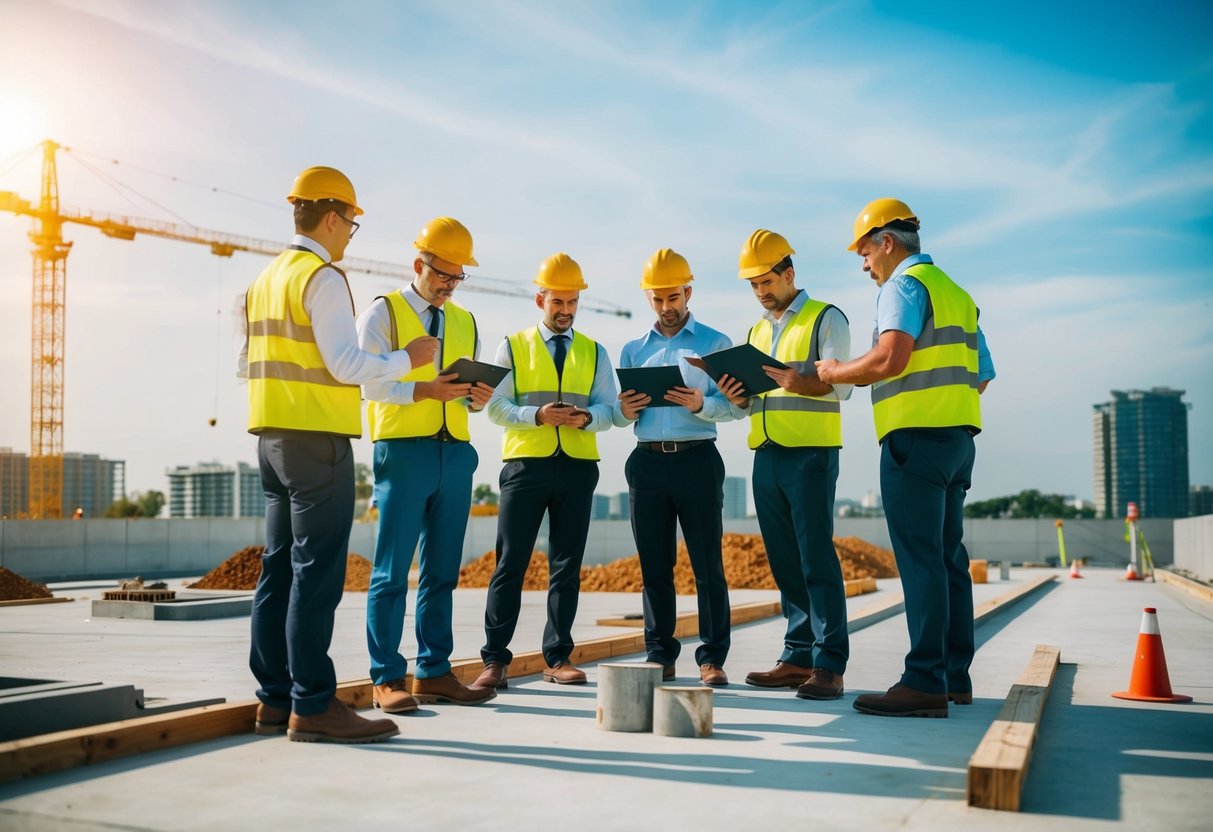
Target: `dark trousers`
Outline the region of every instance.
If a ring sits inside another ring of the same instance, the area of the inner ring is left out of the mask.
[[[577,460],[560,453],[550,457],[507,460],[500,474],[499,518],[496,551],[497,563],[488,588],[485,618],[486,643],[481,652],[483,660],[509,663],[513,658],[508,646],[516,629],[523,582],[545,511],[549,518],[549,586],[547,600],[547,619],[542,642],[543,655],[549,665],[567,660],[574,646],[571,633],[578,602],[580,575],[590,518],[593,493],[599,478],[597,461]]]
[[[259,438],[258,450],[261,478],[266,497],[266,547],[252,609],[250,667],[260,686],[256,694],[262,702],[306,716],[324,712],[336,691],[335,671],[328,652],[332,636],[335,612],[343,593],[354,500],[354,462],[349,439],[322,433],[266,431]]]
[[[418,648],[416,678],[442,677],[452,669],[449,660],[453,647],[452,624],[452,595],[458,581],[472,492],[472,477],[478,463],[478,455],[469,442],[446,442],[425,438],[421,439],[384,439],[374,443],[375,496],[379,510],[379,526],[367,602],[367,634],[371,682],[378,684],[406,677],[407,662],[399,650],[402,639],[410,568],[420,540],[419,582],[414,620]]]
[[[844,674],[849,656],[849,645],[844,580],[833,542],[835,488],[839,470],[837,448],[775,446],[757,449],[754,456],[753,485],[757,515],[772,574],[782,596],[787,622],[784,647],[779,660],[803,667],[817,667]]]
[[[904,591],[906,615],[911,645],[901,682],[911,688],[930,693],[968,692],[973,689],[968,672],[975,652],[972,587],[967,552],[963,544],[963,505],[971,480],[976,450],[972,435],[963,428],[897,430],[887,436],[882,444],[880,469],[882,497],[888,527]]]
[[[624,467],[630,493],[630,517],[642,572],[646,651],[648,660],[666,665],[674,664],[682,647],[675,635],[677,614],[674,575],[677,545],[676,526],[681,525],[697,587],[700,641],[695,662],[724,665],[730,645],[730,610],[721,550],[724,465],[714,443],[706,443],[672,454],[639,447],[632,452]]]

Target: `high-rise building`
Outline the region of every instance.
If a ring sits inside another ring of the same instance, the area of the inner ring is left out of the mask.
[[[1190,486],[1189,515],[1193,517],[1213,514],[1213,486],[1205,485],[1194,485]]]
[[[609,507],[609,515],[610,519],[630,520],[630,496],[628,492],[621,492],[608,497]]]
[[[25,453],[15,452],[9,447],[0,448],[0,518],[15,518],[25,515],[28,510],[28,458]]]
[[[125,461],[105,459],[96,454],[68,452],[63,455],[63,481],[61,493],[61,502],[64,518],[71,517],[77,508],[81,509],[84,517],[102,517],[109,506],[117,499],[125,495]],[[0,448],[0,516],[13,518],[25,515],[28,510],[28,458],[25,453],[15,452],[10,448]]]
[[[1103,517],[1120,517],[1125,515],[1127,503],[1135,501],[1142,517],[1187,517],[1189,509],[1187,403],[1180,401],[1184,391],[1161,388],[1149,390],[1111,391],[1111,401],[1094,405],[1094,488],[1097,513]]]
[[[739,476],[725,476],[723,483],[723,519],[744,519],[748,516],[747,505],[747,499],[746,478]]]
[[[233,467],[214,462],[189,466],[179,466],[166,472],[170,483],[169,516],[173,518],[218,517],[255,517],[264,515],[266,503],[259,470],[242,462]]]
[[[592,499],[591,520],[607,520],[610,516],[610,499],[607,495],[603,495],[595,493]]]

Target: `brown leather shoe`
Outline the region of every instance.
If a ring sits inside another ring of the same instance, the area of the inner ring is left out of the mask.
[[[673,663],[668,665],[662,665],[662,682],[674,681],[676,677],[676,667]]]
[[[442,676],[425,679],[414,677],[412,693],[418,702],[429,704],[437,702],[448,702],[461,705],[474,705],[481,704],[495,698],[497,692],[492,688],[472,688],[462,685],[452,671]]]
[[[937,717],[946,718],[948,714],[948,697],[944,694],[932,694],[916,690],[899,683],[890,688],[885,694],[863,694],[857,697],[853,704],[854,708],[863,713],[875,715],[899,717]]]
[[[700,666],[700,683],[707,686],[714,687],[726,687],[729,683],[727,675],[720,665],[712,663],[705,663]]]
[[[553,666],[544,668],[543,677],[545,681],[563,685],[568,684],[585,684],[587,680],[586,674],[575,666],[571,661],[557,661]]]
[[[289,718],[287,737],[292,741],[309,742],[323,742],[349,744],[380,742],[398,734],[400,730],[393,720],[385,718],[371,720],[361,717],[339,699],[333,697],[324,713],[311,716],[302,716],[293,713]]]
[[[404,677],[390,680],[382,684],[373,686],[373,696],[372,703],[374,707],[380,708],[386,713],[406,713],[416,711],[418,707],[418,702],[409,691]]]
[[[750,672],[745,678],[746,684],[759,687],[782,688],[797,688],[808,681],[813,668],[803,667],[780,661],[776,663],[772,670],[764,672]]]
[[[840,698],[844,693],[843,676],[823,668],[812,668],[810,677],[806,682],[798,687],[796,696],[803,699],[822,700],[830,700]]]
[[[282,709],[259,702],[257,708],[254,732],[258,735],[269,736],[283,735],[287,733],[289,719],[292,712],[288,709]]]
[[[486,662],[482,672],[469,688],[474,690],[485,689],[503,689],[508,688],[508,665],[500,662]]]
[[[973,695],[971,691],[969,692],[949,692],[947,696],[949,702],[959,705],[971,705],[973,702]]]

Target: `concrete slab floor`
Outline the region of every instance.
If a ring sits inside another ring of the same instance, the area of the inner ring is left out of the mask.
[[[1088,570],[1086,581],[1064,580],[979,628],[974,706],[953,707],[948,720],[883,719],[856,714],[850,705],[857,692],[881,690],[896,681],[907,640],[903,616],[894,617],[852,634],[846,697],[829,703],[797,701],[791,693],[738,685],[747,670],[768,668],[778,654],[784,622],[772,620],[736,629],[728,667],[735,684],[716,694],[715,736],[700,740],[602,732],[595,726],[595,667],[586,687],[566,688],[535,681],[514,683],[493,702],[481,707],[432,706],[399,719],[402,736],[376,746],[293,744],[281,738],[232,737],[0,786],[0,829],[311,829],[386,824],[423,829],[558,826],[590,830],[812,826],[828,829],[1078,829],[1206,830],[1213,807],[1213,608],[1157,584],[1124,584],[1112,570]],[[246,699],[252,684],[242,666],[248,622],[89,622],[53,616],[68,605],[3,610],[3,664],[42,669],[56,660],[29,654],[53,647],[64,660],[75,649],[79,669],[139,670],[132,656],[166,658],[190,644],[195,654],[184,669],[193,697],[231,688],[233,698]],[[1020,814],[971,809],[965,805],[966,763],[1038,642],[1060,645],[1063,664],[1051,694]],[[1113,699],[1109,693],[1127,686],[1143,606],[1157,606],[1173,688],[1197,698],[1189,705],[1149,705]],[[348,596],[341,609],[339,679],[364,677],[364,655],[352,656],[362,622],[356,596]],[[459,592],[456,607],[458,654],[474,655],[484,592]],[[578,638],[598,634],[591,621],[601,614],[638,610],[638,596],[586,596],[582,600]],[[543,593],[529,593],[518,647],[538,641]],[[974,587],[979,602],[1040,574],[1040,570],[1014,570],[1011,582]],[[140,683],[150,694],[176,674],[160,664]],[[694,682],[693,642],[687,641],[679,665],[680,683]],[[853,610],[877,600],[872,595],[849,599]],[[897,582],[882,582],[882,593],[900,591]],[[126,662],[105,657],[125,648]]]

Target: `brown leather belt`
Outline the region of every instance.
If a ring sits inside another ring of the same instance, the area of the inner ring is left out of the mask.
[[[639,442],[637,447],[651,452],[670,453],[676,453],[691,449],[695,447],[712,443],[716,440],[708,439],[700,440],[674,441],[646,442]]]

